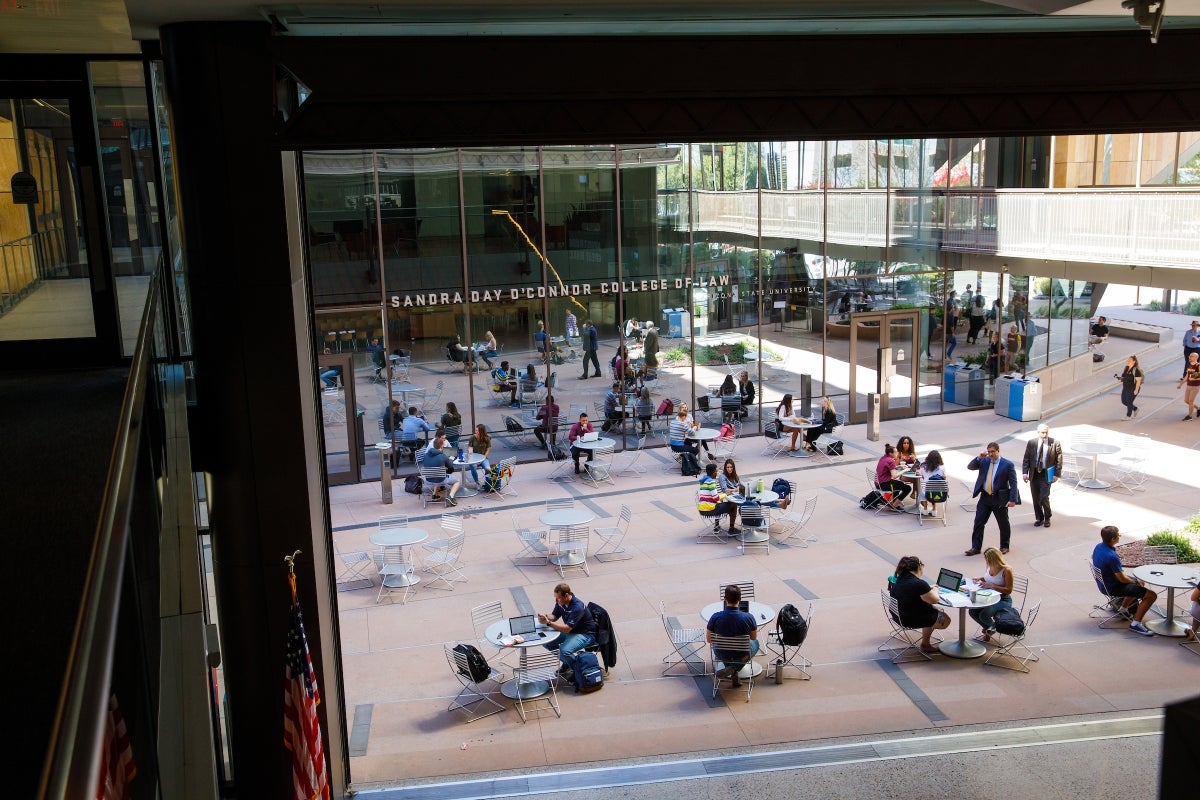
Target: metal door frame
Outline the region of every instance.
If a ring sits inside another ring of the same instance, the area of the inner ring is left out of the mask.
[[[905,348],[903,360],[909,365],[911,372],[909,403],[908,407],[892,408],[889,403],[890,393],[884,392],[879,384],[879,374],[876,370],[876,384],[863,394],[876,393],[882,394],[880,418],[886,420],[907,418],[917,416],[920,384],[919,362],[921,342],[920,335],[920,317],[927,311],[916,308],[851,313],[848,361],[849,373],[848,404],[849,422],[854,423],[866,423],[868,408],[858,406],[857,376],[859,343],[858,339],[859,323],[868,322],[877,322],[879,326],[879,340],[863,340],[864,351],[873,351],[877,354],[880,349],[903,344]],[[892,342],[891,327],[902,319],[910,321],[912,333],[911,342]]]

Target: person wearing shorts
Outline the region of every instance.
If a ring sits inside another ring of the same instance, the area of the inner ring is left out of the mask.
[[[1095,546],[1092,556],[1092,563],[1100,571],[1103,587],[1097,587],[1110,597],[1122,599],[1118,612],[1130,620],[1129,630],[1148,636],[1154,635],[1142,622],[1144,616],[1158,598],[1156,593],[1125,574],[1121,559],[1115,548],[1120,537],[1118,527],[1109,525],[1101,529],[1101,542]],[[1130,613],[1130,608],[1136,605],[1136,609]]]
[[[1197,395],[1200,390],[1200,353],[1191,353],[1188,358],[1188,363],[1184,375],[1176,389],[1181,388],[1186,384],[1184,395],[1184,401],[1187,406],[1187,414],[1182,421],[1188,421],[1197,415],[1195,403]]]

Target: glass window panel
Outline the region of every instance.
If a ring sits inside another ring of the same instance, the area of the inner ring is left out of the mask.
[[[78,176],[68,100],[51,98],[20,99],[0,98],[0,174],[11,176],[21,171],[29,174],[36,183],[36,202],[26,203],[13,198],[9,179],[0,183],[0,341],[95,337],[95,329],[85,228],[80,201]]]
[[[1179,165],[1176,182],[1181,185],[1193,185],[1200,184],[1200,132],[1186,132],[1180,134]]]
[[[1137,149],[1139,134],[1105,134],[1096,137],[1096,159],[1093,183],[1098,186],[1136,186]]]

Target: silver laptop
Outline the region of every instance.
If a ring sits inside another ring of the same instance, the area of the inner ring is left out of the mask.
[[[534,633],[536,629],[536,619],[535,615],[523,615],[509,618],[509,626],[511,635],[515,636],[520,635],[525,635]]]
[[[580,441],[585,442],[593,442],[598,441],[599,437],[599,433],[595,431],[589,432],[584,432],[580,438]]]

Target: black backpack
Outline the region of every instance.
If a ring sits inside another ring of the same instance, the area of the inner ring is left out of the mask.
[[[491,672],[488,662],[479,650],[474,645],[462,643],[455,646],[454,651],[465,654],[468,671],[462,674],[469,676],[473,682],[479,683],[487,679]]]
[[[791,487],[789,481],[783,478],[775,478],[771,486],[771,491],[779,495],[780,499],[785,499],[791,494]]]
[[[841,440],[837,440],[826,446],[825,451],[827,455],[832,455],[840,456],[844,455],[843,443]]]
[[[802,644],[807,636],[808,628],[807,623],[797,608],[791,604],[786,604],[781,609],[776,620],[776,630],[781,644],[789,646],[798,646]]]
[[[566,459],[567,457],[562,448],[553,442],[547,442],[548,455],[549,458],[555,461],[561,461]]]
[[[1021,635],[1025,630],[1025,624],[1016,610],[1008,605],[998,608],[993,617],[993,625],[998,632],[1008,635],[1013,636]]]
[[[884,500],[883,496],[878,490],[873,490],[859,500],[860,508],[867,509],[874,509],[883,504]]]
[[[419,475],[410,475],[405,478],[404,487],[405,492],[418,495],[422,493],[423,485],[423,478]]]
[[[686,476],[696,476],[701,473],[699,461],[695,455],[689,452],[685,452],[681,454],[681,475]]]

